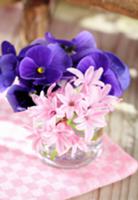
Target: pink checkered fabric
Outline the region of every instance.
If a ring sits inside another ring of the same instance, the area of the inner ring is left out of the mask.
[[[136,171],[137,167],[137,162],[127,154],[117,145],[112,143],[106,135],[104,141],[104,151],[101,157],[98,158],[88,165],[79,169],[69,170],[63,170],[50,167],[34,156],[24,154],[18,150],[11,150],[6,147],[0,146],[0,200],[22,200],[26,199],[33,200],[61,200],[66,199],[70,197],[82,194],[103,186],[120,180],[132,174]]]
[[[22,200],[26,199],[31,200],[64,200],[74,196],[81,195],[81,194],[120,180],[127,177],[132,174],[137,170],[137,162],[126,153],[117,145],[115,144],[105,135],[104,138],[104,150],[102,155],[88,165],[79,169],[69,170],[58,169],[48,166],[38,158],[33,155],[29,155],[24,152],[17,149],[11,149],[5,146],[0,145],[0,200]],[[9,115],[10,111],[7,111],[7,115],[4,111],[0,117],[2,119],[12,120],[12,122],[15,123],[15,132],[16,130],[16,123],[20,124],[23,119],[18,119],[18,115],[15,116]]]

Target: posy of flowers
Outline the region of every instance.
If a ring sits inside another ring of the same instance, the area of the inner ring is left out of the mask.
[[[127,65],[120,60],[117,56],[110,52],[102,51],[96,47],[96,43],[92,34],[86,31],[81,31],[76,37],[69,41],[67,40],[56,39],[51,33],[46,33],[45,38],[35,40],[30,44],[24,48],[17,54],[14,46],[7,41],[2,42],[2,55],[0,58],[0,92],[7,90],[7,99],[15,112],[27,110],[27,111],[32,118],[32,123],[30,128],[33,133],[30,137],[33,141],[34,147],[37,149],[41,149],[41,147],[45,147],[47,152],[50,147],[54,148],[54,152],[59,156],[71,150],[73,156],[78,148],[82,151],[87,151],[87,145],[92,139],[96,130],[105,126],[106,122],[105,117],[109,112],[113,110],[120,97],[127,88],[130,82],[130,77]],[[15,84],[15,79],[18,79],[18,84]]]

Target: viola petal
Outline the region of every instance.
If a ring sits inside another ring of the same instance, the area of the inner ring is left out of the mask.
[[[115,75],[111,69],[109,69],[103,74],[102,79],[102,81],[107,84],[110,84],[112,86],[111,89],[110,94],[115,96],[120,97],[121,96],[123,91],[122,90],[119,82]]]
[[[3,73],[7,73],[7,72],[15,70],[17,64],[17,60],[15,55],[11,54],[8,54],[1,56],[0,61],[0,72]]]
[[[45,71],[46,75],[46,83],[50,84],[53,83],[58,82],[62,75],[62,72],[58,70],[56,70],[52,68],[46,68],[46,73]]]
[[[77,51],[80,51],[86,49],[92,48],[96,48],[96,44],[94,36],[89,32],[87,31],[83,31],[79,33],[72,41],[73,43],[76,47]]]
[[[108,52],[105,52],[108,57],[109,57],[110,63],[110,67],[111,69],[115,74],[117,78],[118,79],[121,86],[122,90],[126,90],[128,87],[130,83],[130,75],[129,70],[127,65],[120,60],[117,56],[112,53]]]
[[[48,33],[45,33],[45,37],[48,42],[51,43],[56,43],[62,46],[62,45],[70,47],[71,46],[73,46],[73,42],[71,41],[60,39],[56,39],[50,32],[46,32]]]
[[[41,79],[35,79],[35,81],[33,83],[36,85],[40,85],[51,84],[59,81],[62,76],[62,72],[51,68],[46,68],[45,71],[45,77]]]
[[[77,66],[77,70],[78,68],[81,72],[85,73],[87,69],[91,66],[95,66],[95,62],[93,58],[91,56],[87,56],[82,59],[80,61]]]
[[[21,62],[19,66],[19,73],[21,77],[21,78],[29,80],[32,79],[41,78],[41,73],[40,75],[37,71],[38,66],[36,64],[31,58],[27,57],[25,57]]]
[[[101,51],[99,50],[93,50],[90,55],[94,61],[95,62],[94,66],[96,70],[97,69],[101,67],[105,70],[103,71],[105,71],[109,68],[110,64],[108,57]]]
[[[16,73],[15,69],[17,61],[15,56],[12,54],[7,54],[3,55],[0,59],[0,92],[2,92],[8,88],[13,82],[15,79]]]
[[[25,57],[28,50],[35,46],[36,46],[36,44],[32,44],[27,46],[23,48],[22,48],[18,55],[18,59],[21,60]]]
[[[51,54],[50,49],[43,45],[35,45],[35,46],[31,48],[27,51],[26,56],[29,57],[34,60],[34,61],[37,65],[41,67],[42,66],[48,66],[49,64],[49,62]]]
[[[3,41],[1,45],[2,53],[3,55],[11,53],[11,54],[16,55],[16,51],[14,46],[9,42],[7,41]]]
[[[48,47],[51,51],[50,61],[49,66],[54,69],[59,70],[63,72],[65,72],[67,68],[72,66],[72,61],[71,59],[65,52],[58,44],[49,44]]]

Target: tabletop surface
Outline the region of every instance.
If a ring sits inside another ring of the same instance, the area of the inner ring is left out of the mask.
[[[138,50],[138,35],[135,33],[138,33],[136,23],[138,26],[138,21],[132,21],[123,17],[110,15],[109,13],[99,13],[99,15],[103,17],[97,19],[105,20],[103,16],[105,16],[105,19],[109,19],[108,23],[102,24],[102,30],[100,26],[96,26],[96,21],[91,21],[92,19],[97,21],[96,15],[91,14],[91,12],[86,9],[79,8],[77,9],[73,7],[67,5],[62,2],[56,6],[52,22],[50,26],[50,31],[51,31],[58,36],[71,37],[81,30],[86,28],[92,31],[97,40],[98,46],[103,49],[112,51],[122,58],[125,62],[129,65],[132,79],[131,84],[128,90],[123,97],[123,101],[114,113],[109,116],[108,122],[108,126],[106,130],[112,139],[119,144],[122,148],[136,159],[138,160],[138,93],[138,58],[137,54]],[[131,176],[126,179],[102,188],[77,197],[72,198],[69,200],[138,200],[138,172]],[[19,24],[20,14],[20,10],[14,7],[9,14],[13,21],[12,27],[7,16],[7,10],[0,9],[0,16],[2,16],[0,19],[0,40],[2,40],[6,37],[13,41],[18,45],[19,39],[16,34],[16,28]],[[116,26],[116,30],[112,31],[110,29],[112,24],[110,24],[111,20],[113,20]],[[122,23],[122,19],[124,20],[124,24],[128,27],[121,26],[120,30],[118,23]],[[86,22],[84,25],[84,21]]]

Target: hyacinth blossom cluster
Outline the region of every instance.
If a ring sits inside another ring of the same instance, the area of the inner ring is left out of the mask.
[[[40,96],[33,94],[32,98],[36,105],[28,109],[27,113],[28,112],[32,119],[32,123],[30,128],[33,133],[30,137],[33,141],[34,148],[40,151],[44,146],[47,153],[51,147],[54,153],[59,156],[61,156],[70,150],[73,157],[77,150],[78,149],[82,151],[87,151],[87,144],[89,144],[93,138],[96,129],[103,128],[106,124],[105,116],[111,111],[113,111],[115,106],[118,102],[119,98],[109,94],[111,89],[111,85],[103,83],[100,79],[103,73],[103,68],[100,68],[94,71],[94,67],[90,66],[84,74],[79,70],[74,68],[69,68],[68,71],[76,76],[69,81],[62,83],[62,87],[53,92],[52,91],[56,84],[52,84],[49,88],[46,95],[42,91]]]
[[[44,38],[37,39],[30,44],[23,48],[18,53],[13,45],[7,41],[2,42],[1,49],[2,54],[0,57],[0,92],[7,91],[7,98],[11,106],[15,112],[23,111],[37,104],[32,97],[33,92],[39,96],[42,92],[47,96],[49,88],[53,87],[52,92],[58,92],[63,89],[63,85],[73,92],[74,84],[79,84],[83,80],[84,87],[87,91],[88,86],[85,87],[87,80],[82,78],[82,74],[84,75],[91,66],[93,66],[93,70],[97,73],[103,69],[98,83],[103,84],[101,94],[103,90],[109,91],[109,95],[120,97],[127,88],[130,82],[130,77],[127,65],[111,52],[104,51],[97,48],[95,40],[92,34],[87,31],[82,31],[77,36],[70,40],[57,39],[50,33],[45,34]],[[83,94],[81,91],[80,94],[76,93],[77,99],[84,105],[76,104],[81,107],[75,107],[76,112],[81,112],[82,107],[84,108],[88,103],[92,97],[93,91],[89,91],[87,101],[80,101],[79,97]],[[56,96],[55,101],[67,102],[67,98],[71,98],[66,95],[63,91],[62,95]],[[73,110],[67,111],[68,107],[63,104],[68,118],[72,116]],[[72,85],[70,81],[79,76],[78,75],[79,73],[80,77]],[[107,90],[109,86],[105,86],[109,84],[111,88]],[[74,120],[82,120],[80,117]],[[97,90],[94,86],[92,90]],[[58,129],[61,125],[59,122]],[[73,97],[75,99],[75,93]],[[64,94],[66,98],[63,98]]]

